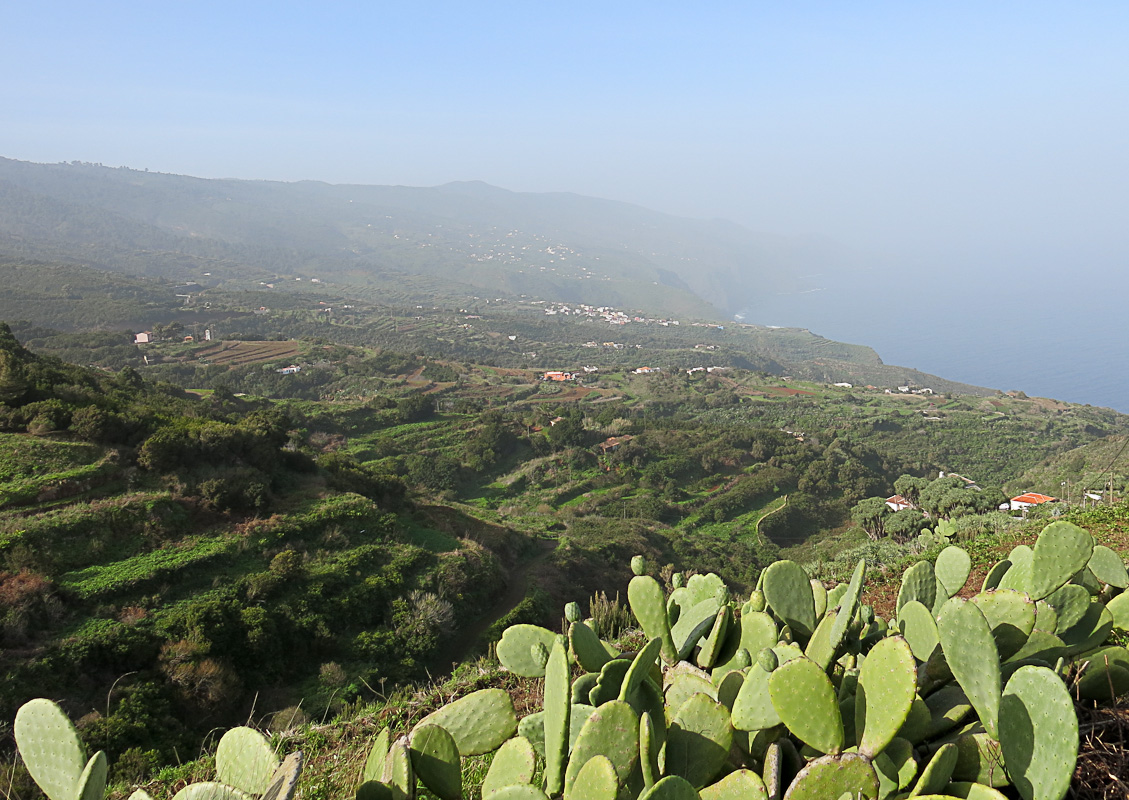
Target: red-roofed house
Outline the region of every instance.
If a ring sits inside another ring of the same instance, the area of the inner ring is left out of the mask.
[[[895,495],[886,499],[885,503],[894,512],[909,508],[914,508],[914,505],[901,495]]]
[[[1036,493],[1030,492],[1011,498],[1009,502],[1010,511],[1020,510],[1050,502],[1059,502],[1058,498]]]

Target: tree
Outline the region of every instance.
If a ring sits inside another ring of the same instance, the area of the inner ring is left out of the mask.
[[[919,509],[905,508],[891,514],[884,522],[885,531],[887,535],[899,541],[906,541],[914,537],[924,529],[928,522]]]
[[[919,506],[921,501],[921,495],[924,490],[929,484],[928,479],[904,474],[895,481],[894,486],[895,492],[902,497],[915,506]]]
[[[881,497],[870,497],[862,500],[853,507],[851,513],[853,521],[861,527],[873,541],[882,537],[885,532],[885,518],[889,512],[889,508]]]
[[[960,478],[949,476],[931,481],[921,492],[919,502],[920,506],[932,516],[945,516],[949,507],[954,503],[953,498],[945,499],[945,494],[954,489],[963,489],[965,483]]]

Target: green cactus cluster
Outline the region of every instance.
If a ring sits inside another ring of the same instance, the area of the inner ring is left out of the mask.
[[[1126,629],[1129,614],[1124,563],[1076,526],[1056,522],[1044,531],[1033,548],[1018,549],[999,565],[978,594],[967,588],[972,564],[967,552],[950,544],[934,562],[920,561],[905,572],[892,620],[881,619],[860,602],[867,566],[860,562],[848,583],[827,589],[793,562],[779,561],[765,570],[755,592],[744,605],[733,600],[718,575],[696,575],[676,582],[668,596],[640,557],[634,560],[628,602],[649,644],[637,653],[620,653],[575,620],[545,677],[546,710],[533,716],[545,778],[522,797],[586,797],[815,798],[1002,797],[999,786],[1027,800],[1061,800],[1068,788],[1078,750],[1078,724],[1063,675],[1078,675],[1078,691],[1100,700],[1129,690],[1129,650],[1105,643],[1112,628]],[[525,676],[533,671],[524,653],[555,635],[529,625],[506,634],[515,639],[498,653],[504,666]],[[570,698],[573,724],[565,737],[565,695]],[[530,787],[527,769],[519,783]]]
[[[636,652],[620,652],[569,604],[564,635],[529,624],[508,628],[496,651],[503,666],[516,674],[543,679],[543,708],[520,719],[507,692],[486,688],[458,699],[424,718],[400,736],[385,728],[375,738],[356,787],[357,800],[413,799],[420,785],[442,800],[462,800],[463,758],[493,753],[481,790],[482,800],[665,800],[669,798],[788,800],[1021,797],[1025,800],[1063,800],[1077,759],[1080,732],[1066,675],[1080,697],[1103,700],[1129,691],[1129,649],[1106,642],[1113,629],[1129,630],[1129,577],[1120,558],[1075,526],[1058,521],[1044,529],[1033,548],[1018,547],[990,571],[978,594],[969,589],[969,554],[950,544],[933,563],[920,561],[905,571],[893,618],[885,621],[860,602],[867,564],[859,562],[849,582],[828,589],[791,561],[779,561],[766,569],[748,602],[735,601],[719,576],[695,574],[666,594],[642,557],[633,558],[628,600],[647,643]],[[96,800],[104,793],[106,765],[101,753],[88,760],[66,716],[47,700],[35,700],[20,709],[13,731],[30,773],[51,800]],[[173,800],[289,800],[301,765],[300,755],[281,763],[259,734],[241,727],[223,736],[217,754],[218,782],[189,785]]]
[[[103,800],[109,768],[105,754],[100,751],[88,760],[76,730],[65,713],[52,701],[40,698],[25,703],[17,712],[13,731],[19,753],[32,778],[50,800]],[[281,761],[263,735],[249,727],[237,727],[226,732],[220,740],[215,754],[217,781],[191,783],[179,790],[172,800],[290,800],[294,797],[303,762],[301,752],[294,753]],[[137,789],[129,800],[152,800],[146,792]]]

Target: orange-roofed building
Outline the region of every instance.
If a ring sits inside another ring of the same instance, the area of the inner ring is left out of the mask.
[[[1011,498],[1009,502],[1010,510],[1020,510],[1050,502],[1059,502],[1058,498],[1053,497],[1037,493],[1030,492]]]

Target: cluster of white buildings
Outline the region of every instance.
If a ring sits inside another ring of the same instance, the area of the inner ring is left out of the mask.
[[[620,350],[632,347],[639,349],[643,348],[641,344],[630,345],[622,343],[612,342],[608,342],[598,343],[594,341],[590,341],[583,344],[582,346],[588,348],[595,348],[599,347],[617,350]]]
[[[610,324],[617,325],[625,325],[631,323],[654,324],[664,326],[680,326],[680,320],[660,318],[647,318],[628,314],[615,308],[603,306],[596,307],[585,304],[573,305],[561,303],[550,303],[545,306],[544,313],[550,315],[579,316],[602,319]]]

